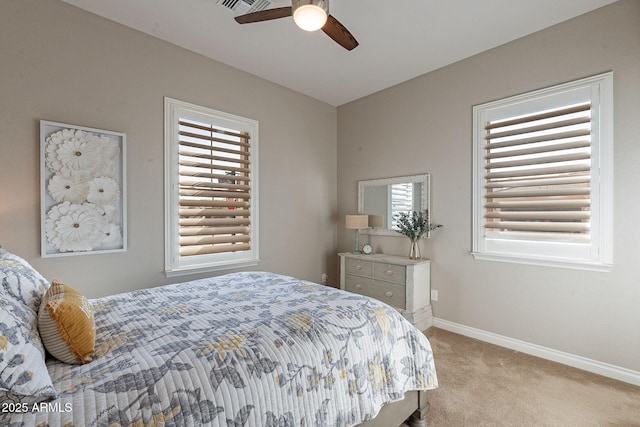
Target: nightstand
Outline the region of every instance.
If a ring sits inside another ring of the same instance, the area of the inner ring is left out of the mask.
[[[340,289],[375,298],[389,304],[397,310],[420,330],[424,330],[433,325],[433,316],[430,301],[430,260],[411,260],[406,257],[378,254],[367,255],[347,253],[339,253],[340,259]]]

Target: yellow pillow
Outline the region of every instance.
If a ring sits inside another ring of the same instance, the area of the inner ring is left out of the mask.
[[[93,309],[89,301],[77,291],[66,285],[54,280],[46,293],[40,308],[38,318],[38,326],[43,343],[48,352],[59,360],[72,364],[82,364],[91,362],[94,353],[96,336]]]

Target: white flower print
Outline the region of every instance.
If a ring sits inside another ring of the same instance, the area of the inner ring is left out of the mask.
[[[121,207],[118,203],[121,197],[119,157],[122,153],[119,141],[107,135],[76,129],[62,129],[51,134],[45,140],[45,161],[48,171],[46,188],[53,201],[59,204],[53,206],[49,205],[45,221],[45,235],[48,243],[59,252],[90,251],[97,248],[110,249],[122,247],[123,237],[120,223],[121,219]]]
[[[95,171],[100,165],[101,161],[99,148],[95,142],[91,141],[87,141],[84,139],[73,138],[63,142],[59,147],[57,151],[58,158],[62,165],[60,173],[65,176],[71,176],[78,179],[84,179],[95,176]]]
[[[108,223],[103,231],[104,236],[102,241],[100,244],[100,248],[118,248],[122,246],[122,236],[120,226],[114,223]]]
[[[62,167],[62,164],[57,154],[59,146],[66,140],[76,137],[77,132],[79,138],[84,132],[79,130],[75,131],[70,129],[64,129],[54,133],[46,138],[45,159],[48,168],[55,173],[59,172]]]
[[[49,181],[48,190],[53,199],[59,202],[82,203],[86,199],[88,192],[88,184],[85,182],[78,182],[69,177],[65,177],[58,175],[54,175]]]
[[[46,231],[48,239],[54,247],[61,252],[74,251],[90,251],[102,241],[105,239],[105,232],[107,224],[103,217],[102,212],[94,205],[89,203],[85,203],[81,205],[64,202],[51,208],[47,216],[46,223]]]
[[[119,210],[118,206],[114,205],[103,205],[101,206],[100,206],[103,212],[103,218],[104,218],[106,222],[110,223],[119,224],[120,219],[119,216]]]
[[[115,161],[103,161],[96,165],[96,167],[94,176],[98,177],[99,176],[103,176],[115,178],[118,170]]]
[[[100,148],[102,152],[103,159],[107,159],[110,160],[114,159],[119,155],[120,151],[118,141],[105,135],[98,136],[98,141],[96,141],[100,144]]]
[[[111,178],[102,176],[95,178],[89,182],[89,189],[87,199],[89,202],[97,205],[107,205],[115,203],[118,199],[120,194],[120,190],[116,181]]]
[[[117,165],[115,160],[120,153],[119,143],[116,140],[105,135],[95,135],[91,134],[86,140],[98,148],[98,154],[100,161],[95,164],[94,167],[95,172],[94,177],[102,176],[115,177],[117,172]]]

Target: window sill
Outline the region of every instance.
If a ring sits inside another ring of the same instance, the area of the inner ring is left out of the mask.
[[[244,260],[236,262],[226,262],[223,264],[214,265],[210,264],[206,265],[200,265],[181,267],[170,270],[165,270],[165,275],[167,278],[191,275],[229,270],[248,267],[258,265],[261,259],[253,259],[251,260]]]
[[[553,267],[580,270],[602,272],[609,272],[613,269],[613,264],[606,264],[594,262],[572,261],[555,258],[556,259],[544,258],[520,257],[511,255],[493,254],[474,252],[470,254],[477,260],[482,260],[533,265]]]

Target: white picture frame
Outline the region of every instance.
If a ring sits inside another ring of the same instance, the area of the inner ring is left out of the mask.
[[[123,252],[127,250],[126,191],[126,134],[117,132],[49,121],[40,120],[41,204],[41,254],[42,258],[74,255]]]

